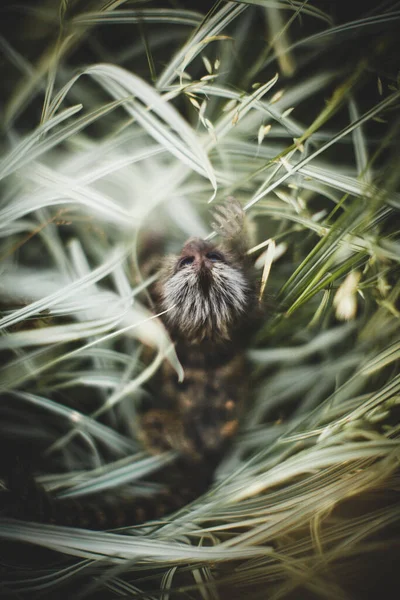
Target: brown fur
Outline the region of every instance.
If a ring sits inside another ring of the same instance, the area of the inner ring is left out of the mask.
[[[158,309],[169,311],[162,317],[176,346],[176,350],[185,372],[185,380],[180,384],[170,365],[165,365],[158,379],[156,406],[143,415],[139,425],[140,437],[149,451],[155,453],[163,449],[175,449],[191,460],[198,462],[212,458],[218,461],[237,430],[244,405],[249,394],[248,366],[244,353],[251,329],[251,318],[257,310],[254,286],[244,250],[247,245],[244,231],[244,216],[236,200],[231,207],[228,203],[220,211],[218,229],[224,240],[218,245],[194,237],[187,241],[178,256],[167,258],[162,268],[156,294]]]

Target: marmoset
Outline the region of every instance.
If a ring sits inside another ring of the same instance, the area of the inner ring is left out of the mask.
[[[246,254],[248,244],[243,211],[239,203],[232,198],[215,210],[213,227],[222,240],[217,244],[197,238],[190,238],[184,245],[179,255],[163,259],[158,280],[154,291],[156,307],[163,313],[162,319],[175,345],[177,354],[185,373],[184,381],[179,383],[175,371],[166,363],[155,380],[153,399],[149,406],[142,406],[138,413],[137,433],[145,448],[154,454],[173,449],[180,453],[176,463],[164,469],[152,479],[163,485],[163,491],[150,498],[134,498],[119,491],[108,492],[106,497],[91,496],[77,500],[54,498],[33,483],[14,501],[14,514],[20,512],[20,518],[99,529],[136,524],[171,512],[203,493],[211,483],[214,471],[237,430],[244,405],[249,395],[249,373],[245,352],[258,310],[254,280]]]
[[[156,290],[156,303],[160,311],[166,311],[162,317],[176,347],[176,351],[185,373],[184,381],[179,383],[171,367],[166,364],[162,370],[158,408],[146,412],[141,419],[139,435],[150,452],[158,452],[172,448],[178,450],[190,460],[217,462],[237,429],[244,401],[248,395],[249,377],[245,352],[258,312],[254,280],[246,253],[247,241],[243,211],[237,200],[232,199],[220,207],[214,216],[218,222],[214,227],[223,239],[219,245],[197,238],[189,239],[184,245],[180,254],[165,259]]]

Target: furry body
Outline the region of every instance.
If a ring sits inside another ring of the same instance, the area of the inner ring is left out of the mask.
[[[239,204],[233,198],[231,203],[220,207],[215,216],[219,221],[218,230],[224,240],[219,245],[197,238],[188,239],[178,256],[168,258],[164,262],[156,292],[158,308],[166,312],[162,318],[176,346],[177,355],[185,371],[185,380],[180,384],[169,365],[164,366],[158,388],[162,390],[157,407],[144,413],[141,420],[139,435],[149,451],[155,453],[168,449],[176,449],[190,461],[217,464],[238,427],[245,400],[249,393],[248,366],[244,353],[258,309],[251,273],[244,250],[247,241],[244,229],[244,215]]]

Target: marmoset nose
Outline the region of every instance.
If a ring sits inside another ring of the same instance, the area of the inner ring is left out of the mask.
[[[201,254],[197,254],[199,255],[195,255],[195,259],[194,263],[195,267],[198,271],[206,271],[211,270],[213,266],[213,262],[205,256]]]
[[[210,262],[203,259],[201,262],[200,260],[197,268],[198,278],[199,283],[204,293],[206,293],[209,289],[212,283],[212,269],[206,264]]]

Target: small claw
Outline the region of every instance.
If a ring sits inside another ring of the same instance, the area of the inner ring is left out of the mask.
[[[225,204],[220,204],[222,205],[216,206],[214,213],[220,213],[223,217],[224,219],[228,220],[235,216],[232,212],[230,208],[230,207]]]
[[[213,215],[220,227],[224,227],[226,224],[226,220],[225,216],[220,214],[215,211]]]
[[[216,211],[219,211],[228,220],[233,220],[243,219],[244,215],[241,205],[235,201],[236,202],[231,204],[227,202],[216,207]]]
[[[212,222],[211,225],[212,229],[217,233],[219,234],[223,234],[224,232],[223,227],[217,223],[216,222]]]
[[[243,223],[244,217],[244,213],[240,204],[235,198],[231,196],[222,204],[218,205],[213,212],[213,215],[217,222],[212,224],[213,229],[225,237],[233,237],[240,233]]]
[[[225,224],[226,225],[219,225],[216,223],[212,223],[211,225],[213,230],[220,235],[225,238],[232,238],[237,235],[240,231],[242,227],[229,227]]]
[[[239,201],[233,196],[229,196],[226,201],[226,205],[233,211],[231,212],[236,212],[237,216],[244,218],[244,212],[242,207]]]

